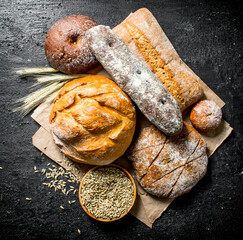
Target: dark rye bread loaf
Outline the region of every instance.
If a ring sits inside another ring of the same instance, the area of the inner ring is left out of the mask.
[[[206,143],[202,137],[192,126],[185,122],[183,128],[179,135],[171,137],[166,136],[153,126],[142,129],[130,148],[127,153],[127,157],[131,160],[135,173],[137,179],[143,188],[149,193],[158,197],[167,198],[175,198],[185,193],[189,192],[206,173],[208,160],[206,152]]]
[[[108,73],[112,76],[114,81],[118,84],[121,89],[127,93],[136,104],[143,114],[155,125],[163,132],[168,135],[177,135],[181,130],[183,125],[181,112],[177,102],[168,90],[144,63],[138,59],[118,36],[107,26],[99,25],[87,31],[86,36],[89,45],[96,57]]]

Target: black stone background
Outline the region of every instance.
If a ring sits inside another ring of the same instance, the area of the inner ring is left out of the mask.
[[[1,125],[0,154],[1,158],[0,165],[3,169],[0,172],[0,239],[135,239],[241,239],[243,226],[242,215],[243,180],[242,147],[243,142],[242,131],[242,100],[243,60],[242,56],[243,38],[243,16],[239,1],[209,1],[203,0],[187,1],[183,0],[153,1],[136,1],[80,0],[64,1],[0,0],[0,68],[1,72],[0,79],[0,117]],[[39,127],[29,116],[22,118],[17,114],[12,112],[14,101],[26,95],[30,92],[29,86],[34,82],[26,79],[21,80],[13,74],[15,68],[48,66],[44,53],[44,45],[45,35],[54,22],[68,15],[81,14],[89,16],[99,23],[113,27],[118,24],[131,12],[145,6],[152,11],[181,57],[205,82],[209,87],[225,101],[226,105],[223,109],[223,118],[230,123],[234,130],[230,136],[210,159],[207,174],[191,192],[175,200],[165,212],[162,217],[155,222],[152,230],[131,215],[127,216],[120,221],[108,224],[97,222],[86,215],[79,205],[77,195],[67,198],[62,193],[51,191],[41,184],[46,180],[42,175],[34,172],[33,167],[42,168],[52,161],[42,154],[31,144],[31,137]],[[66,201],[76,199],[76,203],[70,206]],[[25,197],[31,197],[32,201],[26,201]],[[59,209],[60,205],[64,206],[65,210]],[[79,236],[77,228],[82,232]]]

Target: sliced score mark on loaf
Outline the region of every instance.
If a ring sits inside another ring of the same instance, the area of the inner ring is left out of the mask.
[[[206,173],[208,160],[206,152],[206,144],[202,137],[192,126],[185,122],[182,132],[178,135],[173,137],[166,136],[153,126],[148,127],[141,130],[138,136],[134,141],[127,153],[127,157],[131,160],[134,168],[136,177],[142,187],[149,193],[158,197],[167,198],[174,198],[190,191],[205,174]]]

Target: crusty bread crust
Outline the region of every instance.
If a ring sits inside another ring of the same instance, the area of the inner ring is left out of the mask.
[[[98,63],[95,57],[90,50],[88,46],[87,42],[85,38],[85,32],[89,29],[93,27],[98,25],[94,20],[86,16],[82,15],[72,15],[59,20],[50,28],[46,36],[45,43],[45,53],[48,61],[53,68],[57,69],[62,72],[72,74],[78,73],[82,73],[94,68]]]
[[[118,84],[121,89],[127,93],[146,117],[163,132],[168,135],[177,135],[181,130],[183,125],[182,116],[178,103],[168,90],[143,62],[138,59],[138,58],[118,36],[107,26],[99,25],[87,31],[86,36],[89,45],[96,57],[105,69],[112,77],[113,80]]]
[[[199,102],[192,108],[192,109],[190,113],[190,120],[193,126],[198,130],[203,132],[207,132],[215,129],[220,125],[222,118],[222,113],[221,109],[214,101],[210,100],[203,100]]]
[[[182,131],[179,135],[172,137],[168,137],[166,136],[153,126],[142,129],[137,137],[127,152],[127,157],[131,160],[137,179],[143,188],[149,193],[158,197],[167,198],[175,198],[190,191],[205,174],[207,169],[208,160],[206,152],[206,143],[200,134],[188,123],[184,122],[184,126]]]
[[[130,14],[120,25],[116,26],[113,30],[128,46],[142,61],[146,63],[149,68],[160,78],[158,69],[162,66],[157,64],[154,69],[149,62],[149,60],[146,56],[152,57],[152,51],[156,51],[160,56],[164,63],[163,67],[169,71],[173,76],[173,81],[175,81],[172,87],[169,87],[168,89],[178,102],[182,111],[196,102],[200,100],[203,95],[203,91],[201,87],[198,82],[199,78],[181,59],[171,43],[155,18],[149,10],[145,8],[141,8],[134,13]],[[149,52],[144,53],[138,43],[137,38],[140,37],[135,35],[139,32],[141,32],[146,41],[142,44],[145,44],[144,49]],[[131,34],[131,31],[129,31],[129,26],[135,27],[137,30],[135,34]],[[152,50],[147,46],[152,45],[154,49]],[[156,62],[158,60],[156,58],[151,60],[150,61]],[[148,39],[149,43],[145,43]],[[163,82],[163,78],[161,78],[162,83]]]
[[[50,115],[50,126],[55,143],[59,146],[62,152],[75,161],[95,165],[100,165],[109,164],[124,154],[132,140],[135,129],[136,119],[135,109],[130,99],[115,83],[106,77],[95,75],[74,80],[65,85],[58,94],[54,102]]]

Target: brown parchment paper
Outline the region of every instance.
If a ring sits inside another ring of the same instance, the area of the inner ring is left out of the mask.
[[[33,145],[58,164],[67,170],[72,170],[73,174],[81,178],[92,166],[76,163],[66,158],[55,144],[50,133],[49,124],[49,115],[51,107],[51,103],[44,102],[33,113],[31,117],[41,126],[32,138]],[[161,215],[167,208],[174,199],[163,199],[157,198],[145,192],[136,181],[137,189],[137,197],[134,206],[131,210],[130,213],[146,225],[151,228],[155,220],[161,216]],[[233,130],[226,121],[222,120],[220,126],[215,130],[208,133],[201,133],[205,139],[207,144],[207,153],[209,158],[229,135]],[[208,99],[213,100],[222,108],[225,104],[198,76],[198,80],[203,88],[204,92],[204,99]],[[125,156],[124,156],[115,161],[115,163],[124,166],[134,177],[134,174],[128,161]],[[103,75],[111,78],[107,72],[103,69],[97,68],[99,70],[92,72],[99,75]],[[183,112],[183,117],[185,121],[189,121],[189,113],[190,109]],[[143,117],[140,123],[143,127],[147,125],[145,117]],[[184,66],[194,74],[190,68],[186,65]]]
[[[32,118],[42,126],[39,129],[32,138],[33,144],[37,148],[51,159],[67,170],[71,170],[74,169],[73,174],[81,178],[92,166],[84,164],[79,164],[65,158],[59,149],[55,144],[49,131],[49,115],[51,107],[51,103],[43,103],[36,109],[32,115]],[[136,181],[137,189],[137,198],[133,208],[130,212],[133,215],[138,219],[151,228],[154,221],[161,216],[161,215],[167,208],[173,200],[169,199],[167,200],[156,198],[151,195],[146,193],[140,186]],[[204,133],[202,134],[205,139],[207,143],[207,150],[208,156],[211,156],[215,151],[230,134],[232,130],[230,126],[226,121],[222,120],[221,125],[215,130],[209,133]],[[215,101],[222,107],[224,104],[222,100],[218,98],[218,96],[212,92],[213,91],[204,84],[203,85],[205,94],[205,98],[210,99]],[[124,166],[133,175],[134,175],[128,161],[125,157],[122,157],[114,163]],[[186,115],[184,119],[188,121],[189,111]],[[107,75],[108,74],[103,71],[97,74]],[[206,97],[210,95],[210,98]]]

